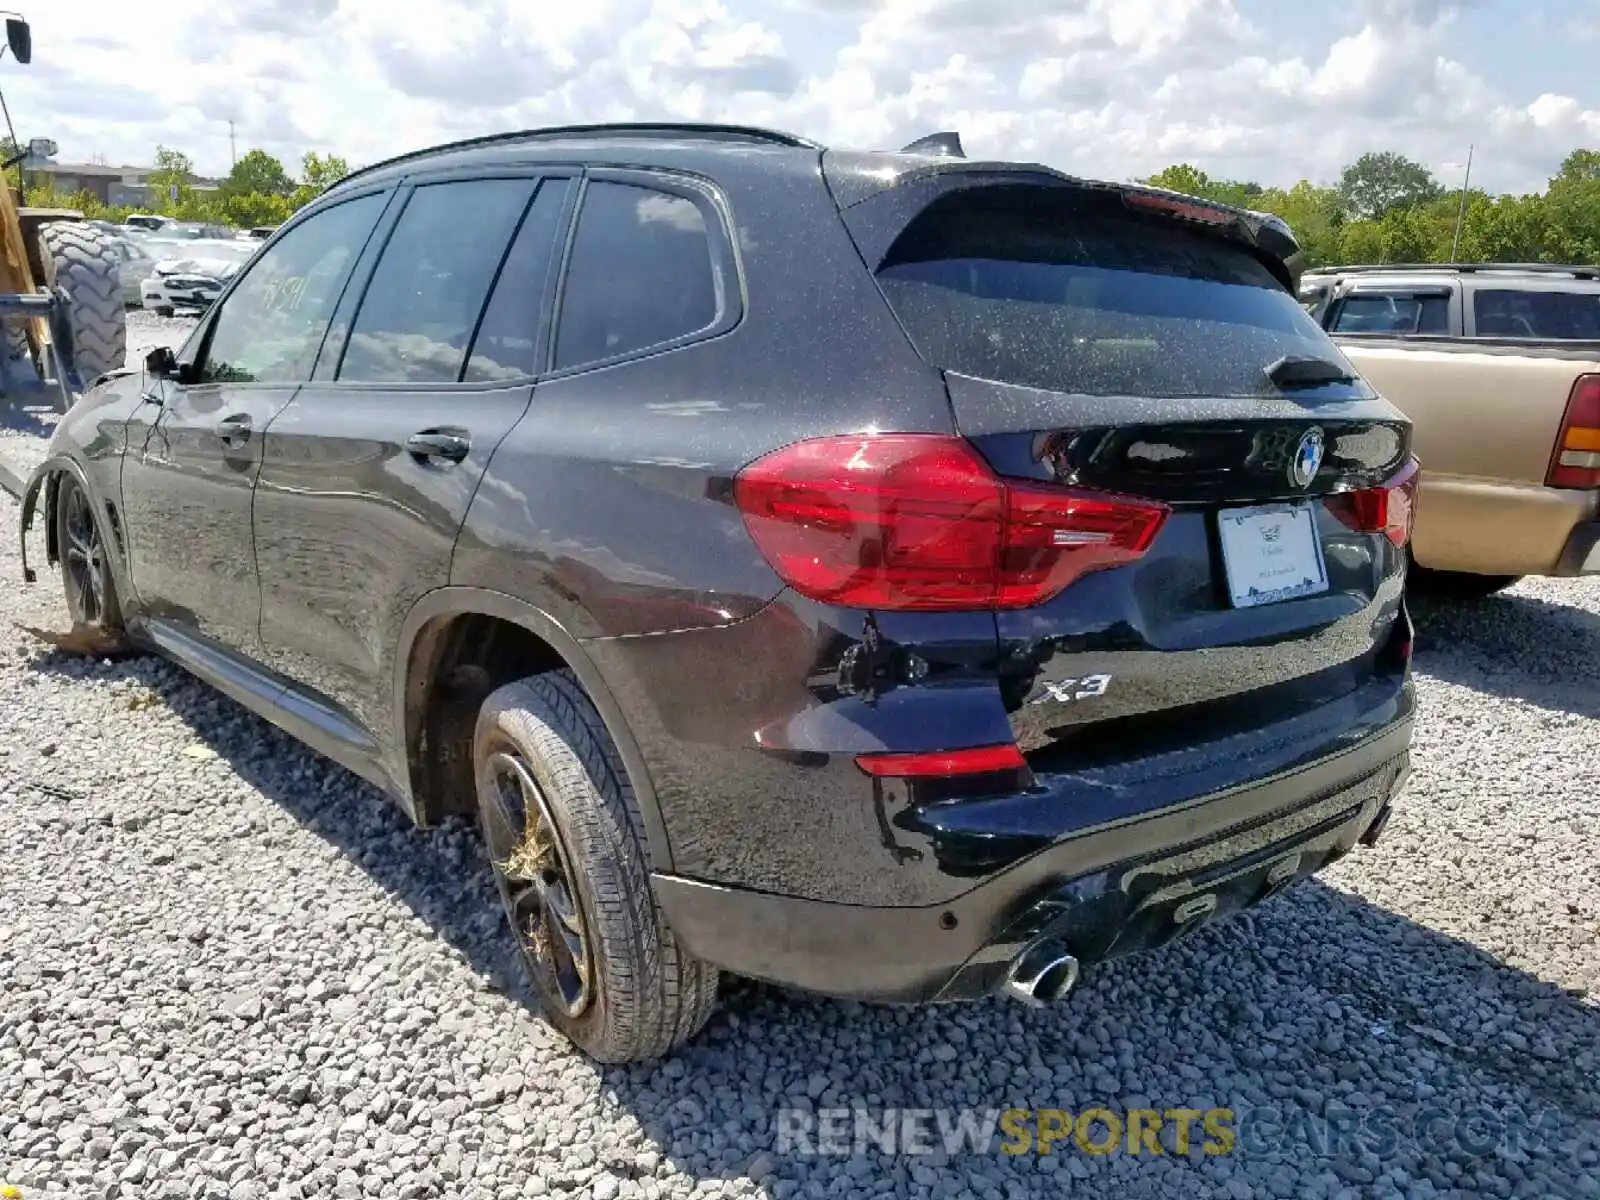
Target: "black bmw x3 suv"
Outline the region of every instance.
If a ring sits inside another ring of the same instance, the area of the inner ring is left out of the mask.
[[[1416,472],[1408,422],[1365,384],[1294,298],[1296,243],[1279,220],[1145,187],[1086,181],[1037,165],[968,161],[950,137],[887,153],[843,153],[768,130],[707,126],[603,126],[509,133],[412,153],[349,176],[272,235],[182,345],[97,382],[63,420],[25,498],[24,541],[36,511],[74,619],[167,656],[390,794],[419,826],[474,812],[548,1019],[596,1059],[627,1062],[668,1053],[708,1019],[722,970],[826,994],[887,1002],[1063,998],[1092,964],[1170,941],[1273,894],[1379,834],[1406,776],[1414,706],[1404,576]]]

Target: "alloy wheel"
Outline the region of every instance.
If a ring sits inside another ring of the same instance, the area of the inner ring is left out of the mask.
[[[64,513],[63,530],[67,542],[61,551],[69,590],[75,601],[79,619],[86,624],[97,624],[105,614],[107,586],[105,549],[86,495],[80,487],[73,485],[68,488]]]
[[[592,1003],[592,962],[587,929],[568,855],[546,799],[525,759],[516,751],[499,751],[488,757],[488,785],[481,790],[484,833],[500,894],[523,953],[539,978],[542,992],[571,1018],[579,1015]]]

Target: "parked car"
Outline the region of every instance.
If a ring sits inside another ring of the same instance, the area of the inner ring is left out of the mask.
[[[1417,578],[1465,597],[1491,594],[1526,576],[1567,576],[1600,573],[1600,268],[1476,264],[1440,266],[1357,266],[1309,272],[1301,280],[1300,297],[1369,382],[1412,419],[1423,471],[1411,554],[1424,571]]]
[[[119,259],[119,275],[124,306],[139,308],[142,304],[142,283],[154,271],[156,263],[141,241],[118,235],[113,244]]]
[[[166,216],[153,214],[131,214],[125,218],[124,224],[154,232],[176,223],[174,218]]]
[[[1003,994],[1042,1004],[1071,994],[1082,968],[1169,941],[1261,900],[1379,836],[1407,775],[1414,703],[1404,573],[1414,475],[1408,421],[1365,384],[1296,301],[1282,222],[1163,191],[1076,179],[1038,165],[971,164],[951,150],[842,154],[784,134],[722,126],[618,126],[526,132],[436,148],[355,172],[297,215],[230,284],[187,340],[89,392],[62,421],[23,501],[24,543],[38,505],[75,622],[161,652],[387,792],[418,825],[475,811],[506,910],[550,1021],[596,1059],[627,1062],[664,1054],[702,1027],[724,971],[871,1001],[923,1002]]]
[[[249,259],[256,246],[233,242],[194,242],[187,245],[180,255],[151,262],[148,273],[138,286],[141,306],[163,316],[172,316],[179,310],[205,310],[217,298],[226,284]]]
[[[277,227],[276,225],[254,227],[242,232],[239,236],[255,240],[264,240],[270,237]]]

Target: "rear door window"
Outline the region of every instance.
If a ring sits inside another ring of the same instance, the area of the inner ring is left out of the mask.
[[[707,220],[700,206],[685,196],[630,184],[596,180],[585,189],[563,290],[555,359],[557,369],[592,363],[679,341],[715,324],[719,313],[718,277]]]
[[[467,382],[490,382],[535,375],[541,367],[536,357],[540,342],[540,321],[551,279],[553,265],[559,254],[559,239],[566,227],[563,218],[570,182],[564,179],[544,181],[520,226],[500,272],[476,336],[464,376]]]
[[[1449,333],[1449,297],[1445,295],[1405,293],[1364,293],[1347,295],[1339,304],[1331,325],[1333,331],[1341,333],[1434,334],[1444,335]]]
[[[1345,362],[1324,331],[1265,265],[1242,247],[1179,225],[1104,212],[1056,212],[1045,188],[994,186],[941,197],[912,219],[890,248],[876,274],[882,290],[924,359],[943,369],[1008,383],[1079,394],[1175,397],[1254,395],[1274,391],[1265,369],[1287,354]]]
[[[535,179],[465,180],[419,186],[410,198],[379,259],[357,313],[337,377],[340,382],[399,383],[454,383],[460,379],[471,339],[509,242],[534,193]]]
[[[1495,289],[1477,291],[1472,298],[1477,336],[1569,340],[1600,340],[1600,292],[1523,291]]]

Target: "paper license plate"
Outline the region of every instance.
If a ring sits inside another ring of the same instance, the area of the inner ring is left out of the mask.
[[[1250,607],[1320,593],[1329,587],[1313,509],[1307,504],[1277,504],[1221,510],[1219,519],[1224,565],[1233,606]]]

